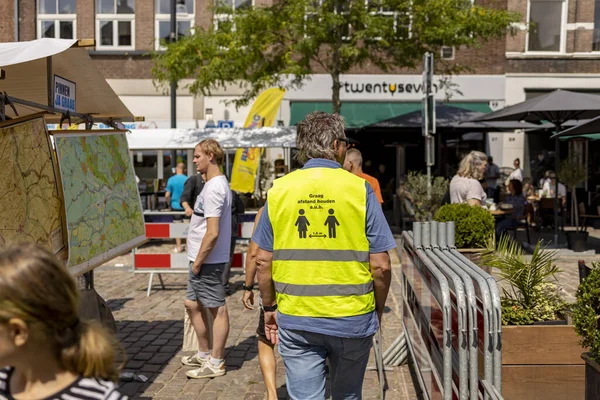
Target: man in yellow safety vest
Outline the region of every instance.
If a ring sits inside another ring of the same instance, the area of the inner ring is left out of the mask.
[[[329,360],[332,397],[336,399],[359,399],[373,337],[379,326],[390,284],[391,269],[388,251],[397,246],[372,188],[365,180],[344,170],[341,166],[344,160],[347,146],[343,119],[337,114],[313,112],[297,125],[299,158],[304,167],[275,181],[252,239],[259,247],[256,259],[259,286],[263,302],[266,337],[274,343],[279,343],[279,351],[285,363],[287,391],[292,399],[323,399],[325,395],[325,359]]]

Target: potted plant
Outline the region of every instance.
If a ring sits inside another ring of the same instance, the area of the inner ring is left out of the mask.
[[[585,167],[581,164],[577,158],[573,157],[569,157],[567,160],[563,161],[558,172],[558,178],[572,193],[571,199],[572,201],[572,209],[574,213],[574,223],[577,230],[566,232],[568,245],[570,249],[576,252],[580,252],[585,251],[588,232],[584,231],[584,227],[580,227],[579,220],[578,204],[576,194],[576,188],[580,183],[584,182],[587,176]]]
[[[436,177],[431,180],[431,187],[430,196],[428,196],[428,177],[420,172],[410,171],[406,177],[405,190],[409,199],[414,210],[416,220],[422,222],[431,220],[433,216],[441,205],[442,200],[448,189],[449,185],[449,181],[442,177]]]
[[[458,249],[475,249],[484,250],[493,237],[495,224],[494,218],[485,208],[471,206],[467,204],[448,204],[439,208],[434,217],[434,221],[444,222],[455,221],[455,244]]]
[[[523,325],[557,323],[566,325],[566,317],[569,307],[559,294],[556,286],[551,280],[561,271],[556,265],[556,252],[544,249],[541,242],[537,243],[532,255],[527,255],[521,246],[514,240],[505,234],[495,249],[489,247],[482,255],[482,263],[497,270],[499,277],[507,283],[502,288],[503,293],[501,299],[503,325]]]
[[[588,275],[579,286],[576,295],[576,304],[573,310],[572,317],[576,333],[581,337],[580,342],[581,346],[590,350],[581,355],[586,364],[585,373],[586,386],[585,393],[586,400],[596,399],[600,398],[600,327],[599,323],[600,319],[600,263],[594,263],[593,267]]]
[[[502,394],[504,399],[543,399],[547,400],[570,399],[583,399],[585,366],[580,354],[577,335],[573,326],[568,324],[569,304],[563,300],[556,285],[552,281],[560,270],[556,264],[557,252],[547,250],[538,242],[532,255],[527,255],[518,243],[508,236],[503,236],[496,249],[490,248],[483,253],[482,261],[496,270],[502,287],[501,303],[502,313]]]

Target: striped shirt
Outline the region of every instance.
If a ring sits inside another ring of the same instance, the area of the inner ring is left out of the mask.
[[[39,400],[128,400],[127,396],[123,395],[116,390],[116,385],[112,382],[102,380],[93,378],[86,378],[80,377],[67,387],[56,393]],[[7,367],[5,368],[0,368],[0,400],[14,400],[10,392],[10,378],[14,368]]]

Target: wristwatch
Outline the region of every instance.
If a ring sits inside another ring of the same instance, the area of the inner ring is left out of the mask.
[[[277,310],[277,304],[275,304],[271,306],[264,306],[263,304],[263,310],[266,312],[273,312]]]
[[[243,290],[248,291],[252,291],[253,289],[254,284],[253,284],[249,286],[248,286],[244,284],[242,286]]]

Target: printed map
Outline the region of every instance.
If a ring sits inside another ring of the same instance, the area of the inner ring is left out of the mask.
[[[58,189],[50,142],[45,129],[44,118],[37,118],[28,121],[0,128],[0,180],[3,189],[0,195],[0,246],[10,242],[35,242],[44,246],[55,254],[64,248],[61,212],[62,204]]]
[[[121,133],[80,133],[76,134],[56,134],[55,141],[63,185],[69,243],[69,270],[76,275],[89,270],[127,251],[145,241],[145,228],[141,205],[125,134]]]

